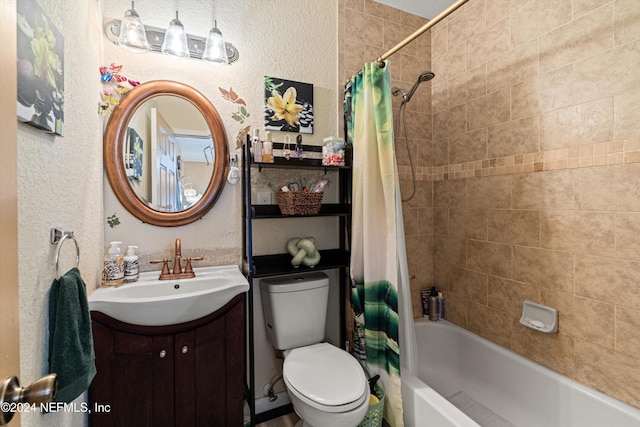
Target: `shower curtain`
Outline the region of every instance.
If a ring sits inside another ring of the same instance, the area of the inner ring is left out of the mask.
[[[386,394],[385,399],[384,417],[391,427],[403,426],[400,372],[400,338],[411,343],[412,338],[400,332],[400,321],[399,308],[407,297],[410,305],[410,299],[400,193],[394,146],[390,83],[388,66],[381,68],[374,62],[365,65],[362,70],[348,81],[345,88],[345,136],[353,148],[353,178],[351,255],[352,305],[355,317],[354,334],[354,354],[361,359],[371,376],[379,374]],[[411,362],[403,356],[402,365],[411,367]]]

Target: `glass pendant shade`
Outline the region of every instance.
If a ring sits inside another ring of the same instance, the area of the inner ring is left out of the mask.
[[[127,10],[123,19],[120,24],[120,33],[118,37],[118,45],[130,51],[137,53],[147,52],[150,48],[150,46],[146,36],[145,29],[137,13],[134,8],[134,3],[133,1],[131,9]]]
[[[176,12],[176,18],[170,22],[169,26],[165,33],[164,41],[161,48],[162,53],[165,54],[181,57],[190,57],[188,46],[187,39],[184,27],[178,18],[178,12]]]
[[[226,50],[226,46],[221,33],[217,26],[217,22],[214,21],[214,28],[211,29],[207,38],[202,58],[204,60],[221,63],[228,63],[228,58]]]

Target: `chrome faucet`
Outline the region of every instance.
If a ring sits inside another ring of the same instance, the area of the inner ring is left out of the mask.
[[[181,252],[181,242],[179,238],[176,237],[173,266],[173,272],[171,272],[168,265],[170,259],[166,258],[159,260],[150,260],[150,263],[164,263],[158,280],[166,280],[190,278],[196,277],[190,262],[195,261],[199,261],[205,259],[202,257],[187,257],[186,260],[185,270],[182,269],[181,261],[182,257]]]

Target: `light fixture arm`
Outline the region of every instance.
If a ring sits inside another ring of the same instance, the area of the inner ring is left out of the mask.
[[[145,31],[150,47],[150,51],[154,52],[161,53],[161,49],[164,39],[165,29],[147,26],[145,24]],[[206,42],[206,38],[188,34],[186,34],[190,54],[190,58],[201,59],[203,54]],[[105,29],[105,33],[108,39],[117,44],[119,33],[120,35],[120,20],[114,20],[106,24]],[[225,42],[226,51],[229,60],[229,64],[236,62],[239,58],[239,52],[231,43]]]

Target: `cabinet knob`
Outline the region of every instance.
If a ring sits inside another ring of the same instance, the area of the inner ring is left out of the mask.
[[[187,353],[189,349],[188,350],[188,346],[184,345],[186,346],[183,346],[181,351],[182,351],[183,354],[186,354]]]
[[[166,356],[166,350],[161,350],[159,356],[161,358],[165,358]]]

